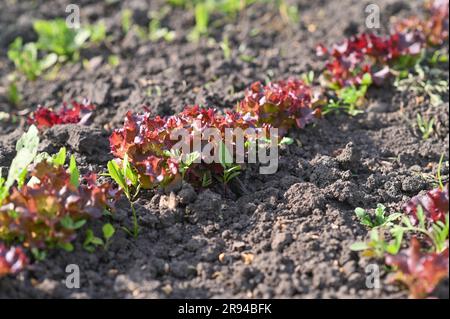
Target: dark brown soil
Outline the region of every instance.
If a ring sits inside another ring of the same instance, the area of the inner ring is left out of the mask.
[[[105,298],[405,298],[408,292],[384,281],[381,290],[367,289],[364,269],[369,262],[348,249],[351,243],[366,238],[367,230],[356,221],[354,207],[374,208],[378,202],[396,210],[410,197],[433,186],[426,174],[435,174],[441,153],[449,160],[448,106],[433,107],[413,94],[402,94],[389,87],[372,89],[367,109],[360,116],[332,115],[301,131],[292,132],[298,143],[282,149],[278,174],[270,176],[259,176],[256,167],[250,167],[241,178],[249,194],[240,197],[215,189],[198,192],[187,184],[172,194],[143,192],[137,204],[141,231],[138,239],[130,238],[119,225],[131,225],[131,212],[126,201],[121,201],[114,219],[118,231],[108,251],[85,252],[78,242],[76,252],[52,251],[45,261],[36,263],[16,278],[3,278],[0,282],[0,297]],[[111,128],[120,128],[127,110],[140,111],[145,104],[156,114],[166,115],[178,112],[186,105],[195,103],[220,108],[231,108],[253,81],[297,76],[312,69],[319,71],[323,63],[314,56],[315,44],[335,42],[347,35],[364,30],[366,1],[345,0],[335,1],[298,1],[302,21],[296,26],[286,26],[272,5],[253,5],[225,26],[211,30],[211,37],[220,42],[225,31],[235,49],[230,61],[224,60],[220,47],[205,40],[197,44],[186,41],[185,36],[193,24],[193,14],[176,8],[163,23],[178,32],[174,43],[143,43],[133,31],[123,37],[120,24],[120,8],[132,8],[138,22],[147,25],[146,11],[162,7],[163,1],[120,1],[110,5],[87,0],[80,1],[83,19],[93,21],[104,17],[111,33],[110,44],[83,51],[84,58],[102,57],[101,63],[91,71],[84,69],[80,63],[63,66],[56,79],[19,83],[23,96],[22,106],[29,111],[37,105],[58,105],[63,101],[87,97],[98,105],[93,122],[87,127],[71,125],[53,127],[42,135],[41,151],[55,152],[64,145],[76,158],[83,170],[104,171],[106,162],[111,159],[108,140]],[[63,16],[65,7],[70,1],[17,1],[15,5],[7,5],[4,0],[0,5],[0,93],[6,92],[7,75],[14,70],[6,55],[7,45],[18,35],[32,41],[31,19]],[[14,155],[15,142],[25,129],[25,123],[11,124],[0,122],[0,167],[7,167]],[[417,12],[419,1],[377,0],[386,27],[391,15],[406,15]],[[414,125],[417,112],[436,118],[439,132],[425,142]],[[65,287],[65,266],[72,263],[79,264],[81,271],[81,289],[71,291]],[[110,53],[121,56],[121,64],[115,70],[105,61]],[[0,95],[0,111],[13,112],[14,108]],[[240,53],[255,57],[252,62],[244,62],[239,57]],[[440,292],[440,297],[448,297],[448,281]],[[251,254],[254,261],[246,263],[243,254]],[[307,31],[310,24],[316,25],[316,32]]]

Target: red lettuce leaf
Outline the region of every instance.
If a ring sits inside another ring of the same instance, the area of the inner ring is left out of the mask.
[[[315,117],[320,115],[320,110],[314,107],[315,101],[312,88],[301,80],[292,79],[290,80],[270,83],[265,86],[258,82],[252,84],[249,90],[246,91],[245,98],[237,105],[237,111],[243,114],[248,114],[256,119],[257,122],[260,126],[269,125],[283,131],[279,134],[283,136],[286,131],[294,127],[303,128],[314,121]]]
[[[327,55],[329,59],[324,74],[325,78],[332,86],[340,88],[353,85],[357,86],[361,84],[363,80],[363,76],[367,73],[371,74],[376,83],[380,84],[391,75],[389,69],[399,63],[400,59],[404,59],[407,57],[413,60],[419,56],[424,46],[419,33],[410,31],[411,32],[396,32],[389,36],[380,36],[373,34],[363,34],[351,37],[345,40],[341,43],[335,45],[329,50],[321,46],[318,47],[317,52],[319,56]]]
[[[424,298],[431,294],[436,287],[441,281],[449,276],[449,252],[448,248],[440,254],[434,253],[422,252],[419,241],[414,237],[411,241],[410,247],[406,250],[401,251],[398,255],[388,255],[386,258],[386,264],[397,268],[397,272],[390,276],[389,281],[394,282],[398,281],[406,285],[409,289],[411,297],[416,298]]]
[[[97,186],[95,175],[89,176],[86,182],[77,187],[71,183],[70,174],[61,166],[55,166],[44,161],[37,164],[30,175],[36,182],[29,185],[25,185],[20,188],[13,188],[9,196],[5,200],[0,208],[0,239],[9,241],[20,240],[25,248],[32,248],[45,249],[70,243],[76,236],[76,229],[68,226],[63,222],[69,219],[74,223],[86,220],[100,218],[105,210],[113,210],[113,204],[117,194],[108,183]]]
[[[0,278],[7,275],[12,274],[16,274],[22,270],[28,263],[28,259],[21,247],[13,247],[15,246],[8,247],[4,244],[0,242]]]
[[[171,134],[180,129],[186,129],[192,142],[194,135],[200,134],[209,128],[216,128],[221,132],[223,140],[226,128],[240,128],[245,129],[256,126],[255,120],[235,112],[227,112],[224,116],[213,109],[204,109],[197,106],[187,107],[181,114],[163,118],[158,116],[154,117],[149,113],[137,114],[128,113],[123,127],[114,131],[110,138],[110,142],[112,153],[116,158],[123,159],[127,156],[129,161],[137,171],[141,185],[144,189],[148,189],[160,186],[166,186],[181,179],[180,164],[180,159],[167,154],[179,140],[171,140]],[[186,175],[188,180],[195,182],[202,178],[203,171],[222,172],[223,170],[220,164],[198,164],[192,166]]]
[[[446,214],[450,213],[449,212],[449,184],[443,189],[439,188],[429,191],[423,195],[418,195],[414,197],[403,206],[405,213],[409,215],[413,223],[417,224],[418,221],[417,216],[417,210],[419,206],[422,207],[424,213],[428,221],[433,222],[441,221],[445,223]]]
[[[397,32],[403,33],[408,32],[412,32],[419,33],[429,46],[436,46],[444,44],[449,35],[449,0],[437,0],[433,1],[429,1],[426,5],[426,9],[428,10],[428,15],[424,18],[422,18],[415,16],[402,20],[395,24],[393,29]]]
[[[86,101],[82,103],[78,103],[73,101],[70,108],[65,103],[61,109],[55,110],[40,106],[32,115],[28,120],[29,124],[34,124],[40,129],[49,128],[55,125],[64,124],[78,124],[76,123],[84,124],[90,117],[95,107],[94,105]]]

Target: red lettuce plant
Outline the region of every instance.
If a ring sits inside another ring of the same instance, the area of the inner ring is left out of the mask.
[[[228,112],[223,116],[213,109],[205,109],[196,106],[186,108],[181,114],[166,118],[154,117],[148,113],[134,116],[130,111],[127,115],[123,128],[114,131],[110,138],[110,142],[113,155],[122,160],[127,159],[132,165],[137,173],[141,187],[148,189],[160,186],[164,187],[184,177],[191,181],[201,180],[204,170],[217,173],[223,172],[223,167],[219,164],[205,164],[201,163],[193,164],[191,154],[177,154],[171,153],[172,148],[179,140],[171,138],[171,134],[180,129],[185,129],[189,134],[189,143],[192,143],[194,136],[202,134],[206,129],[213,128],[218,129],[224,138],[225,128],[238,128],[245,129],[256,126],[255,120],[235,112]],[[191,160],[189,167],[183,167],[187,155]]]
[[[46,161],[42,161],[36,165],[30,174],[31,179],[29,183],[19,188],[13,188],[0,207],[0,238],[8,242],[19,241],[27,248],[47,249],[57,246],[71,250],[71,242],[76,236],[76,230],[82,227],[88,219],[101,217],[105,211],[112,209],[112,201],[115,197],[115,192],[108,183],[97,186],[95,175],[91,175],[83,179],[84,184],[80,185],[78,169],[74,169],[74,160],[68,173],[62,165],[55,165]]]
[[[283,132],[295,127],[302,128],[313,121],[315,117],[320,115],[320,109],[313,107],[316,101],[311,87],[302,81],[294,79],[270,83],[265,86],[258,82],[252,84],[250,88],[246,91],[245,98],[237,106],[237,111],[243,114],[248,114],[256,119],[258,125],[262,126],[267,124],[271,126],[279,129]]]
[[[394,30],[401,33],[410,32],[418,32],[426,43],[431,46],[436,46],[441,45],[448,39],[449,33],[449,0],[437,0],[433,1],[429,1],[426,5],[426,9],[428,10],[428,15],[424,18],[422,18],[415,16],[400,21],[394,25]]]
[[[84,124],[90,117],[95,107],[94,105],[86,101],[82,103],[78,103],[73,101],[70,108],[65,103],[61,108],[57,110],[53,110],[45,107],[40,107],[33,113],[28,122],[35,125],[40,129],[49,128],[55,125],[62,124],[74,124],[79,123]]]
[[[343,41],[342,43],[335,45],[329,50],[322,45],[317,48],[317,54],[320,56],[328,56],[330,59],[326,65],[324,76],[328,83],[331,87],[337,89],[349,86],[358,86],[362,84],[364,75],[371,74],[374,83],[381,84],[391,73],[391,67],[397,64],[409,64],[404,61],[414,60],[419,57],[422,50],[423,46],[420,36],[417,32],[397,32],[389,36],[379,36],[372,34],[363,34],[352,37]]]
[[[22,270],[28,263],[28,259],[21,247],[8,247],[4,244],[0,242],[0,278],[9,274],[16,274]]]
[[[361,34],[345,40],[341,43],[333,46],[330,50],[320,44],[317,49],[317,55],[329,57],[324,76],[330,86],[337,89],[349,86],[357,86],[361,84],[364,74],[371,74],[374,83],[380,85],[395,70],[405,70],[417,63],[424,48],[443,44],[449,34],[449,0],[436,0],[428,3],[429,15],[425,18],[416,16],[402,20],[395,25],[390,35],[386,36],[380,36],[372,34]]]
[[[398,270],[390,278],[390,282],[399,281],[406,285],[409,289],[411,297],[416,298],[423,298],[431,294],[438,284],[445,278],[449,276],[449,252],[448,248],[441,253],[436,253],[422,252],[420,242],[415,238],[413,238],[409,248],[394,256],[389,254],[386,258],[386,264],[394,267]]]
[[[431,222],[435,222],[440,221],[445,222],[446,215],[449,213],[449,184],[443,188],[439,187],[430,191],[423,195],[418,195],[414,197],[404,205],[403,209],[407,215],[409,215],[413,223],[416,224],[418,223],[418,219],[417,215],[419,206],[421,207],[425,216],[427,220]]]

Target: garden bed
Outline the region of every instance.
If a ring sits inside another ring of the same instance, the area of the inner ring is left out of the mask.
[[[367,289],[365,268],[371,262],[350,249],[351,244],[366,239],[368,231],[356,218],[354,211],[357,206],[372,210],[380,202],[393,211],[399,211],[405,202],[422,191],[433,189],[441,154],[448,160],[449,134],[448,92],[442,94],[443,104],[432,105],[423,94],[397,90],[389,84],[370,89],[364,112],[355,116],[332,113],[304,129],[293,131],[294,144],[281,147],[278,173],[271,175],[260,175],[256,166],[249,166],[239,178],[243,185],[243,194],[235,194],[218,185],[206,190],[198,190],[186,183],[170,192],[160,190],[142,191],[135,206],[141,231],[137,238],[128,235],[120,226],[132,227],[132,213],[126,200],[122,198],[113,217],[116,233],[108,249],[91,253],[83,250],[81,238],[75,242],[75,251],[51,250],[45,260],[34,263],[15,277],[0,278],[0,297],[7,298],[362,298],[406,298],[409,293],[400,286],[387,283],[385,270],[381,268],[382,284],[380,289]],[[110,4],[79,0],[83,20],[104,19],[112,41],[82,51],[82,58],[91,62],[64,64],[53,79],[40,78],[33,82],[21,79],[18,83],[22,97],[18,107],[14,107],[5,96],[0,96],[0,111],[17,115],[17,122],[0,121],[0,167],[8,167],[15,154],[15,143],[29,126],[22,118],[39,105],[54,106],[73,99],[88,98],[97,106],[89,125],[68,124],[54,126],[42,132],[39,151],[55,153],[63,146],[75,157],[82,172],[106,172],[107,162],[113,159],[108,139],[113,129],[122,127],[127,111],[144,111],[145,106],[155,115],[167,116],[178,113],[187,105],[199,104],[220,109],[233,108],[254,81],[278,80],[297,76],[311,70],[321,71],[324,62],[316,57],[315,48],[320,42],[328,45],[365,30],[365,2],[343,0],[339,1],[299,1],[300,22],[288,26],[271,4],[255,4],[239,13],[239,17],[209,31],[209,36],[219,42],[225,32],[234,51],[227,60],[220,45],[202,38],[198,43],[185,40],[194,22],[193,12],[173,7],[163,22],[177,33],[175,40],[171,43],[142,41],[133,30],[122,36],[121,9],[133,9],[136,24],[148,25],[147,10],[159,10],[165,1],[124,1]],[[5,48],[19,35],[32,42],[31,19],[65,16],[65,1],[53,0],[32,2],[21,1],[12,6],[0,5],[0,47]],[[407,16],[417,13],[420,2],[379,0],[383,30],[387,29],[392,16]],[[79,264],[81,275],[81,289],[69,290],[65,284],[67,264]],[[417,114],[436,119],[435,132],[426,140],[416,126]],[[14,68],[3,49],[0,58],[0,90],[7,92],[8,75]],[[448,280],[442,283],[434,295],[448,299]],[[110,55],[119,56],[120,64],[113,66],[107,61]],[[443,165],[442,173],[447,181],[448,166]],[[448,61],[447,72],[441,80],[448,80]]]

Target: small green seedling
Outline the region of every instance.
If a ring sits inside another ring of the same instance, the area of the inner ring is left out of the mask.
[[[342,88],[332,87],[336,92],[338,99],[336,100],[331,99],[327,105],[323,108],[322,114],[326,115],[330,113],[335,112],[343,111],[351,116],[355,116],[359,114],[363,113],[363,111],[358,109],[359,106],[365,98],[367,93],[368,88],[372,85],[372,78],[370,74],[366,72],[362,79],[361,85],[357,86],[350,86]]]
[[[167,7],[163,7],[160,11],[151,12],[150,15],[151,20],[149,24],[149,37],[150,41],[155,42],[161,40],[163,40],[167,42],[171,42],[175,39],[176,35],[175,31],[170,30],[166,27],[161,27],[161,22],[165,16],[169,13],[169,9]]]
[[[65,164],[67,151],[65,147],[61,147],[57,154],[51,155],[47,154],[49,153],[44,152],[40,153],[35,157],[34,162],[36,164],[45,161],[51,163],[56,166],[62,166]]]
[[[122,11],[121,16],[121,24],[123,33],[128,33],[133,23],[133,13],[130,9],[126,9]]]
[[[87,28],[83,28],[75,29],[69,28],[64,19],[56,19],[54,20],[38,20],[34,22],[33,27],[38,36],[38,40],[36,44],[38,49],[48,52],[52,52],[58,55],[61,60],[69,59],[70,60],[77,60],[79,57],[79,51],[85,44],[92,34],[92,31]],[[102,32],[96,32],[100,34]]]
[[[102,228],[102,232],[103,238],[97,237],[94,233],[92,229],[88,229],[86,232],[86,236],[84,241],[83,244],[83,248],[87,251],[93,253],[97,247],[103,247],[104,250],[108,250],[111,240],[115,233],[115,229],[113,225],[107,223],[105,224],[104,224]]]
[[[208,188],[213,182],[211,174],[208,170],[207,172],[204,173],[202,179],[202,187],[204,188]]]
[[[78,168],[76,162],[74,155],[72,155],[70,159],[69,167],[70,181],[73,186],[78,187],[79,187],[80,183],[80,173]]]
[[[261,147],[270,147],[272,144],[272,140],[267,138],[262,137],[256,140],[247,140],[245,143],[245,147],[248,148],[255,147],[258,145]],[[278,146],[282,146],[286,145],[288,146],[294,144],[295,140],[293,138],[289,137],[284,137],[278,142]]]
[[[219,144],[219,155],[220,163],[222,166],[224,170],[223,175],[221,179],[221,181],[224,185],[228,185],[231,181],[232,180],[240,175],[242,170],[240,165],[238,164],[234,164],[233,162],[233,158],[228,149],[226,145],[221,141]]]
[[[429,238],[432,243],[436,253],[441,253],[447,246],[449,231],[449,214],[446,214],[445,222],[439,221],[429,224],[427,222],[425,214],[421,206],[417,207],[417,214],[418,225],[413,225],[409,216],[400,213],[392,214],[387,217],[385,215],[385,207],[379,203],[374,221],[363,209],[356,209],[356,213],[362,224],[367,226],[373,228],[370,234],[370,240],[367,242],[357,242],[350,246],[350,249],[356,251],[363,251],[363,256],[381,258],[387,253],[395,256],[400,250],[405,233],[422,234]],[[385,234],[389,234],[393,238],[389,243],[385,239]]]
[[[449,56],[448,52],[445,48],[440,50],[435,50],[432,55],[429,59],[428,61],[432,66],[436,66],[441,63],[448,63],[449,61]]]
[[[388,243],[385,239],[384,231],[379,228],[374,228],[370,233],[370,240],[367,242],[357,242],[351,245],[350,248],[353,251],[362,251],[364,257],[372,257],[382,259],[385,255],[387,253],[394,255],[398,254],[403,240],[404,232],[399,231],[393,234],[394,239],[389,242]]]
[[[7,96],[9,102],[15,106],[19,106],[22,100],[22,96],[20,92],[16,83],[17,82],[11,82],[8,87],[8,91]]]
[[[436,252],[441,252],[445,250],[448,244],[449,230],[449,216],[447,213],[445,223],[441,222],[443,221],[438,221],[432,225],[432,230],[428,233],[430,233],[430,237],[432,240],[436,248]]]
[[[444,160],[445,158],[445,153],[442,153],[440,157],[436,174],[420,172],[416,174],[425,180],[429,183],[433,185],[433,189],[439,187],[440,189],[444,189],[445,184],[447,183],[448,177],[442,175],[443,166],[449,167],[449,162]]]
[[[124,193],[128,200],[133,214],[133,231],[131,231],[126,228],[123,229],[136,238],[138,237],[139,231],[139,227],[137,218],[137,214],[134,205],[134,201],[138,194],[140,190],[140,186],[138,177],[136,173],[131,166],[128,159],[126,155],[120,168],[119,164],[113,160],[107,163],[108,171],[108,175],[118,184],[120,188]],[[133,189],[136,191],[132,194]]]
[[[94,235],[94,233],[91,229],[87,229],[89,230],[86,230],[86,235],[85,239],[83,243],[83,248],[87,251],[91,253],[92,253],[95,251],[96,247],[103,246],[104,246],[104,241],[100,238]]]
[[[306,84],[311,85],[313,84],[315,79],[315,74],[312,70],[302,75],[301,78]]]
[[[378,204],[375,212],[375,216],[373,217],[366,211],[361,208],[356,208],[355,213],[362,225],[366,226],[370,228],[383,227],[390,227],[394,221],[398,220],[403,214],[396,213],[386,216],[386,208],[383,204]]]
[[[190,32],[189,39],[192,41],[197,41],[203,36],[208,34],[208,30],[210,11],[207,4],[205,3],[200,2],[195,5],[195,27],[191,33]]]
[[[86,220],[80,220],[75,222],[70,216],[66,216],[62,219],[61,220],[61,225],[65,228],[71,230],[76,230],[81,228],[86,224]]]
[[[200,159],[201,155],[199,152],[193,152],[186,155],[182,155],[180,150],[172,150],[170,151],[164,151],[164,155],[175,159],[179,162],[180,168],[179,166],[179,170],[182,175],[182,179],[185,179],[186,174],[191,167],[196,161]]]
[[[34,247],[32,249],[31,247],[31,252],[34,259],[38,261],[44,261],[46,259],[47,255],[47,251],[45,250],[40,250]]]
[[[108,64],[113,68],[117,67],[118,65],[119,67],[120,61],[120,57],[117,55],[109,55],[108,58]]]
[[[397,77],[394,83],[394,85],[399,92],[411,92],[420,96],[424,96],[428,97],[430,104],[437,107],[444,103],[442,97],[449,91],[449,82],[441,78],[445,78],[445,73],[439,68],[429,68],[428,66],[419,64],[415,66],[413,73],[408,71],[406,75],[402,77]]]
[[[100,20],[102,21],[100,21],[93,25],[88,25],[88,29],[90,33],[89,41],[95,44],[99,44],[105,41],[106,37],[106,31],[107,33],[105,21]]]
[[[224,57],[225,60],[231,60],[232,56],[232,50],[230,46],[230,42],[228,36],[225,36],[220,44],[220,46],[222,50]]]
[[[436,179],[437,179],[439,186],[442,189],[444,189],[445,186],[444,185],[442,174],[442,168],[444,160],[445,155],[446,154],[442,153],[440,158],[438,166]]]
[[[69,230],[76,230],[80,229],[86,224],[86,220],[82,219],[84,220],[75,221],[69,216],[65,216],[60,222],[63,227]],[[74,248],[73,244],[69,242],[65,243],[60,243],[58,246],[68,252],[73,252]]]
[[[418,205],[417,212],[418,225],[414,226],[411,222],[408,216],[403,216],[400,224],[393,226],[391,231],[394,235],[397,232],[405,232],[420,233],[426,236],[430,239],[433,244],[436,253],[440,253],[446,248],[449,232],[449,214],[446,214],[446,219],[444,224],[442,221],[435,222],[430,225],[427,224],[425,214],[422,207]]]
[[[58,58],[55,53],[51,53],[47,55],[40,59],[38,55],[38,46],[34,43],[28,43],[23,46],[23,41],[21,37],[18,37],[10,46],[8,52],[8,57],[14,64],[17,70],[25,75],[27,79],[32,81],[37,79],[44,71],[52,66],[57,62]],[[17,102],[13,104],[18,104],[17,99],[13,97],[19,95],[15,94],[11,96],[13,101]]]
[[[285,145],[290,145],[294,144],[295,140],[293,138],[289,137],[283,137],[279,143],[280,146]]]
[[[39,142],[38,130],[33,124],[29,129],[18,141],[16,145],[16,155],[11,164],[9,171],[8,176],[6,180],[2,179],[2,182],[0,182],[0,203],[5,199],[8,194],[10,188],[16,181],[19,187],[24,186],[27,171],[27,167],[32,163],[37,154]]]
[[[241,54],[240,56],[239,54],[239,59],[244,62],[247,63],[253,63],[255,61],[255,57],[252,56],[247,54]]]
[[[434,126],[435,122],[434,119],[425,119],[421,114],[417,114],[417,125],[419,130],[422,134],[422,139],[427,140],[434,132]]]
[[[115,233],[115,229],[114,226],[108,223],[104,225],[103,224],[102,230],[103,236],[105,240],[105,245],[104,247],[106,251],[109,247],[111,240]]]
[[[192,152],[194,153],[187,154],[184,159],[180,162],[180,171],[182,174],[182,178],[184,179],[186,174],[189,169],[201,156],[201,154],[197,152]]]
[[[298,7],[294,5],[289,5],[286,0],[277,0],[277,6],[278,6],[281,18],[288,24],[295,25],[299,23],[300,21],[300,15],[298,9]]]

